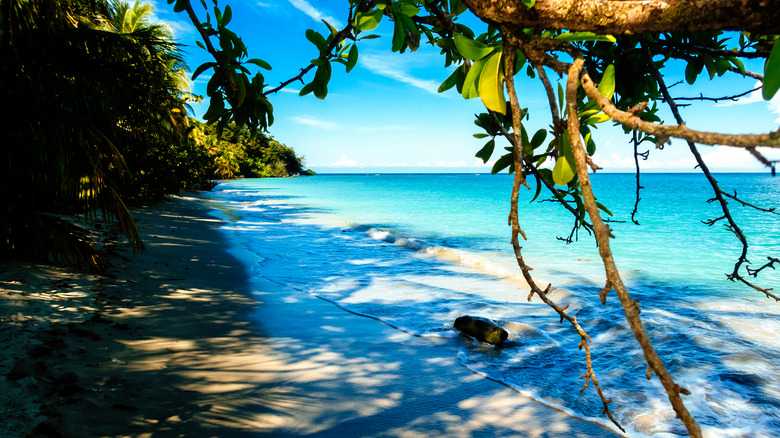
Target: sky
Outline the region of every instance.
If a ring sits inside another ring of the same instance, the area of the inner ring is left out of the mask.
[[[437,89],[455,67],[444,68],[444,59],[436,48],[424,44],[417,52],[391,53],[392,23],[385,18],[374,32],[381,38],[359,42],[359,61],[348,75],[342,65],[334,65],[328,97],[322,101],[312,95],[297,96],[303,84],[296,83],[271,96],[275,120],[269,131],[274,138],[304,156],[306,166],[319,173],[488,173],[498,155],[499,147],[486,165],[474,155],[486,141],[472,137],[481,130],[473,123],[475,114],[485,111],[479,99],[464,100],[454,89],[439,94]],[[268,84],[274,86],[297,75],[318,53],[304,35],[308,28],[327,35],[323,19],[338,28],[346,23],[347,0],[234,0],[228,3],[233,13],[233,19],[228,27],[242,37],[252,58],[261,58],[272,65],[272,71],[262,71]],[[762,101],[759,91],[733,102],[699,103],[682,109],[682,115],[691,129],[731,133],[763,133],[775,130],[780,126],[780,93],[770,102]],[[602,122],[592,135],[599,146],[593,160],[607,172],[634,172],[633,148],[621,129]],[[683,82],[671,89],[675,98],[704,95],[733,95],[757,87],[756,80],[733,75],[729,79],[700,76],[693,87],[684,83],[683,69],[679,67],[667,72],[667,83]],[[184,13],[176,14],[164,0],[152,0],[157,19],[169,25],[178,41],[183,44],[190,71],[211,60],[208,53],[196,46],[197,33]],[[684,142],[675,141],[660,151],[651,144],[649,158],[641,163],[644,172],[693,172],[695,162]],[[699,146],[705,161],[712,170],[726,172],[768,172],[765,168],[746,152],[735,148]],[[530,133],[547,127],[551,122],[541,83],[521,75],[516,80],[521,106],[529,108],[530,117],[524,124]],[[193,81],[193,93],[205,96],[208,71]],[[763,62],[745,63],[748,71],[763,72]],[[194,116],[200,118],[206,109],[206,104],[193,104]],[[763,150],[769,159],[780,159],[780,151]],[[206,13],[197,1],[192,2],[203,19]],[[668,112],[661,116],[670,125],[673,117]],[[466,18],[464,24],[482,25],[474,19]],[[304,78],[311,81],[314,71]]]

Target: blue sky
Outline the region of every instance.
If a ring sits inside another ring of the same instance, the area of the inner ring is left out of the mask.
[[[465,100],[454,90],[439,94],[436,90],[453,69],[443,67],[444,60],[436,49],[426,46],[413,53],[397,54],[390,51],[392,24],[384,20],[375,31],[381,38],[359,42],[359,63],[348,75],[340,64],[334,66],[328,97],[323,101],[311,95],[297,96],[302,84],[292,84],[288,89],[271,96],[275,118],[269,133],[304,157],[307,166],[320,173],[343,172],[489,172],[493,162],[484,164],[474,155],[485,142],[472,137],[480,130],[473,124],[474,114],[484,111],[479,99]],[[327,29],[320,20],[324,19],[337,27],[346,22],[347,0],[237,0],[229,2],[234,17],[229,27],[244,39],[251,56],[263,59],[273,65],[273,71],[263,72],[268,83],[275,85],[294,76],[316,56],[316,49],[304,36],[306,29],[314,29],[325,35]],[[771,102],[764,102],[758,93],[735,102],[715,104],[706,103],[683,109],[683,116],[690,128],[735,133],[761,133],[776,129],[780,123],[780,94]],[[604,123],[593,133],[599,148],[593,160],[608,172],[633,171],[632,148],[622,130]],[[154,0],[156,17],[171,26],[178,41],[184,45],[191,70],[210,59],[205,51],[195,46],[196,32],[184,14],[174,14],[164,0]],[[549,110],[539,81],[517,75],[521,104],[531,110],[526,126],[532,132],[549,125]],[[737,77],[727,80],[718,77],[712,82],[703,74],[694,86],[678,85],[672,91],[674,96],[727,95],[746,91],[756,86],[756,80]],[[745,152],[731,148],[701,146],[701,151],[710,168],[721,171],[765,171],[759,163]],[[649,159],[642,163],[644,171],[693,171],[694,162],[684,142],[675,142],[661,150],[652,149]],[[207,71],[192,84],[194,93],[204,95],[209,77]],[[679,68],[667,73],[667,83],[683,81],[683,70]],[[762,72],[762,63],[745,63],[749,71]],[[193,105],[198,118],[205,112],[205,105]],[[769,159],[780,159],[780,152],[767,151]],[[663,117],[669,124],[674,119],[668,114]],[[193,1],[198,11],[205,13],[197,2]]]

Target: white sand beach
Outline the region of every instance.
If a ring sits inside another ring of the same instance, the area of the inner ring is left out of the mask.
[[[248,269],[228,251],[219,220],[209,214],[209,207],[194,198],[177,197],[134,212],[148,251],[135,256],[123,242],[111,250],[112,277],[97,277],[60,268],[14,262],[0,263],[0,331],[3,353],[0,357],[0,436],[137,437],[330,436],[347,437],[380,436],[417,437],[447,436],[604,437],[616,435],[602,426],[576,419],[532,400],[503,385],[473,373],[460,364],[455,346],[459,339],[414,337],[373,319],[352,314],[313,296],[291,293],[285,286],[258,278],[248,281]]]

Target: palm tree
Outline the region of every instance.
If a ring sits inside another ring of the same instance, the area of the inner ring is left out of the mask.
[[[9,110],[0,121],[0,202],[0,254],[78,264],[94,268],[98,266],[98,257],[85,232],[71,224],[64,215],[79,214],[93,220],[101,210],[105,217],[114,219],[135,250],[144,249],[139,234],[120,193],[120,185],[130,176],[125,156],[133,140],[145,132],[183,135],[180,120],[186,118],[180,94],[182,59],[178,49],[162,26],[150,25],[145,20],[149,10],[137,4],[132,8],[102,0],[3,0],[0,5],[0,100]]]

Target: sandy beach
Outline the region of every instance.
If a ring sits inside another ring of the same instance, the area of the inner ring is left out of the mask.
[[[466,339],[420,338],[402,332],[376,320],[352,314],[326,301],[286,289],[284,285],[256,278],[249,281],[249,271],[230,251],[220,228],[224,222],[209,214],[210,208],[193,197],[176,197],[134,213],[149,251],[135,256],[125,243],[108,244],[112,276],[98,277],[61,268],[5,261],[0,264],[0,332],[4,351],[0,359],[0,436],[137,437],[326,436],[388,436],[411,437],[448,436],[590,437],[616,436],[613,432],[597,424],[582,421],[534,401],[505,386],[468,371],[458,361],[456,344]]]

